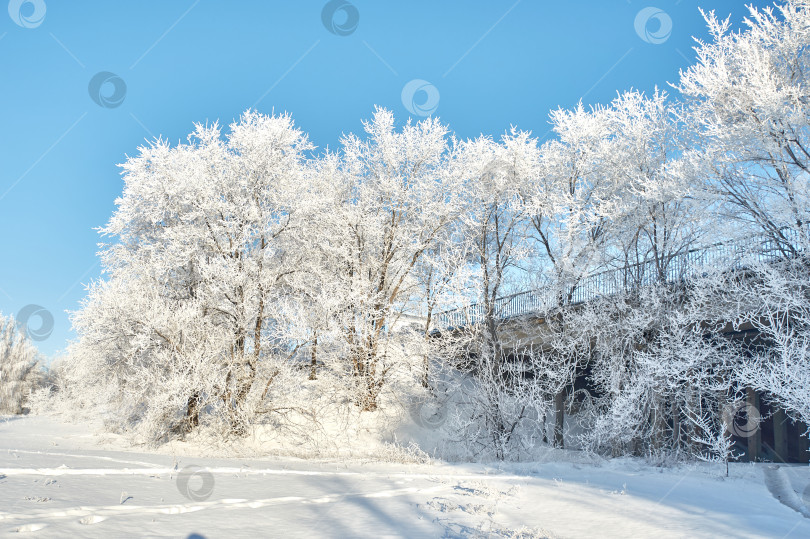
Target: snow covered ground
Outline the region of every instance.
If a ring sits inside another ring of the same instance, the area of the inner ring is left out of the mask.
[[[51,416],[8,417],[0,422],[0,537],[19,531],[38,537],[395,537],[730,537],[810,537],[810,520],[789,506],[805,511],[803,494],[810,483],[810,468],[732,464],[730,478],[723,477],[721,468],[703,465],[673,469],[651,467],[637,460],[594,461],[572,452],[550,453],[548,462],[494,466],[465,464],[398,464],[288,459],[203,458],[185,444],[165,445],[159,452],[128,450],[122,439],[101,433],[96,425],[68,423]]]

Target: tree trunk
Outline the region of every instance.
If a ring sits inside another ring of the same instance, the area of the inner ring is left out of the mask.
[[[199,394],[195,392],[188,398],[187,403],[184,432],[190,432],[199,425],[199,410],[200,398]]]
[[[314,336],[313,343],[311,351],[311,360],[310,369],[309,380],[316,380],[317,378],[316,372],[317,364],[317,341],[318,343],[317,331]]]
[[[677,402],[673,399],[671,405],[672,429],[672,445],[673,449],[677,451],[679,449],[681,432],[680,431],[681,426],[680,421],[680,411]]]

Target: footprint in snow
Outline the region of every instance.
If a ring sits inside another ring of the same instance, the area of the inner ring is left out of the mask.
[[[44,528],[48,525],[44,523],[33,523],[31,524],[27,524],[16,528],[12,530],[12,532],[19,533],[25,533],[34,532]]]
[[[102,522],[108,518],[103,516],[97,515],[89,515],[79,520],[80,523],[84,525],[89,525],[96,524]]]

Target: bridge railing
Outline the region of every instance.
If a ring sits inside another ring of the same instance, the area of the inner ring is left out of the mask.
[[[772,236],[758,235],[672,254],[661,261],[661,269],[655,259],[611,269],[584,277],[566,289],[550,288],[529,290],[497,298],[492,304],[496,319],[502,320],[529,314],[542,313],[559,304],[579,304],[633,290],[660,282],[662,277],[669,283],[691,279],[711,271],[723,271],[739,269],[750,263],[769,263],[793,254],[793,246],[800,244],[799,232],[792,228],[779,229],[782,239],[776,240]],[[458,328],[477,324],[485,320],[485,306],[479,303],[442,312],[436,315],[437,329]]]

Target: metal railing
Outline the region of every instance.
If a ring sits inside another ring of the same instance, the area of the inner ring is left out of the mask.
[[[738,270],[752,263],[770,263],[796,254],[794,246],[803,242],[798,230],[786,227],[779,230],[781,237],[777,240],[771,235],[762,234],[676,253],[664,258],[659,264],[655,259],[603,271],[587,276],[566,288],[552,288],[530,290],[497,298],[493,303],[492,308],[498,320],[546,312],[558,305],[582,304],[603,297],[614,296],[621,292],[628,292],[664,281],[671,283],[692,279],[712,271]],[[479,303],[441,312],[436,315],[437,329],[458,328],[477,324],[485,320],[485,306]]]

